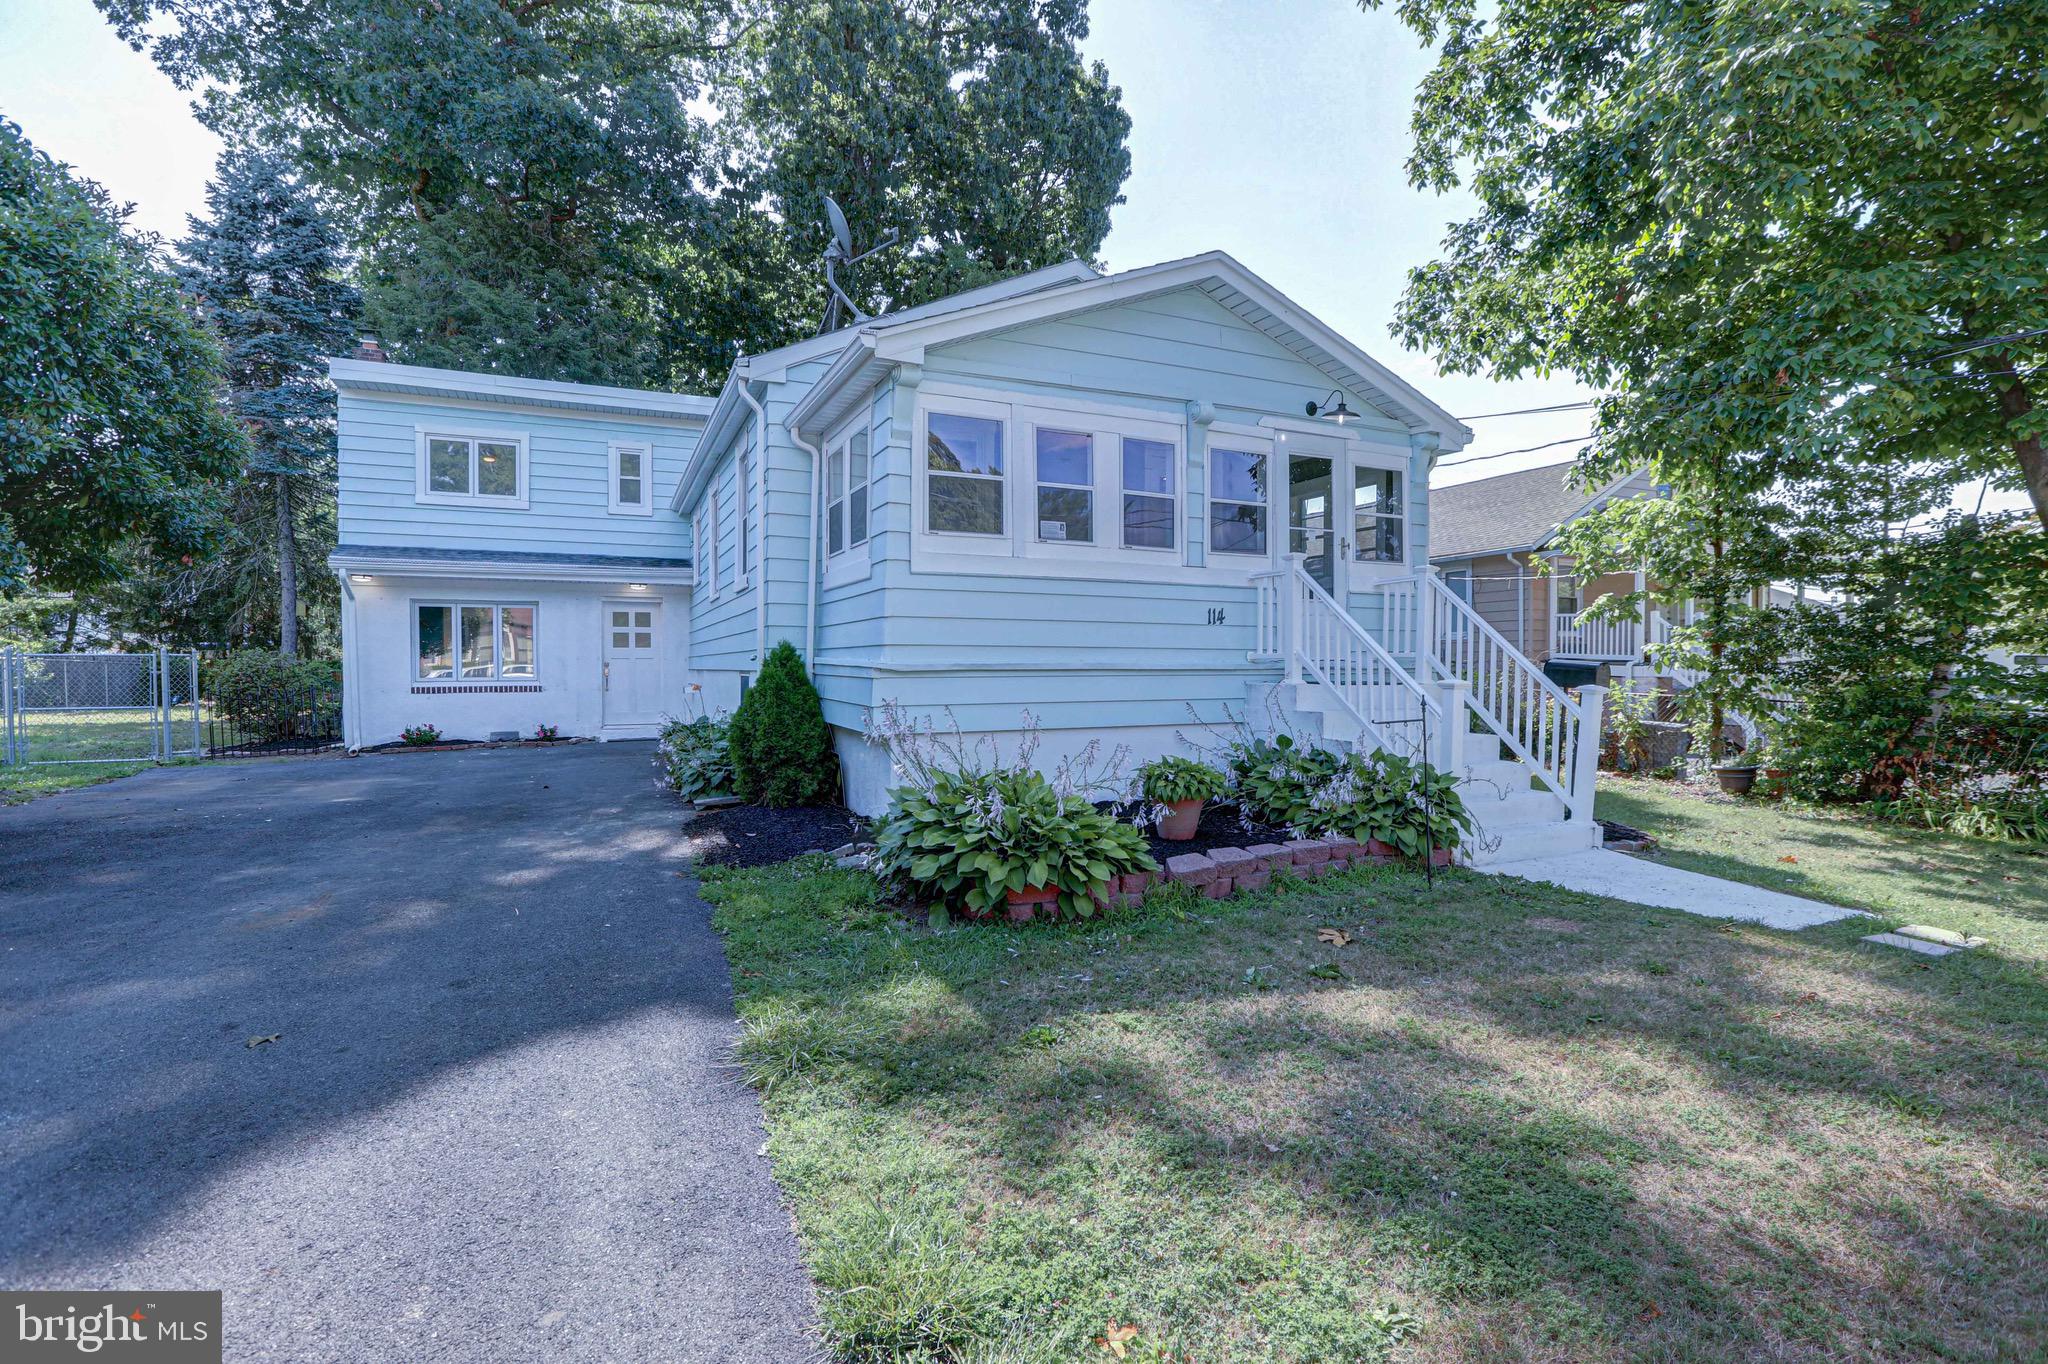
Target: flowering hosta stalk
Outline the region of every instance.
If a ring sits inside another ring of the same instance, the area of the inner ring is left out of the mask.
[[[901,878],[919,893],[941,904],[989,914],[1004,905],[1007,892],[1057,887],[1060,909],[1075,916],[1091,916],[1113,880],[1131,872],[1157,870],[1141,832],[1075,794],[1062,794],[1043,776],[1032,770],[953,772],[934,771],[929,789],[908,785],[893,793],[890,813],[878,824],[873,866],[879,876]]]

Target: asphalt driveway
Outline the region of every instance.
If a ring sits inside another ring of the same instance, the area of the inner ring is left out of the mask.
[[[765,1161],[757,1102],[724,1065],[734,1030],[728,968],[676,844],[676,809],[653,787],[649,744],[619,744],[170,768],[0,811],[0,1287],[224,1289],[227,1358],[348,1361],[801,1360],[811,1353],[812,1298]]]

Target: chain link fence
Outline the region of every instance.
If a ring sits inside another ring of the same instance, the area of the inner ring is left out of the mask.
[[[39,653],[0,648],[0,760],[11,765],[157,761],[203,754],[198,654],[190,652],[117,653]]]

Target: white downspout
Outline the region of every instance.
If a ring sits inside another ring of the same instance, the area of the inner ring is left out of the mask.
[[[806,441],[796,426],[785,425],[785,429],[794,444],[810,456],[812,471],[808,524],[806,528],[808,541],[804,665],[815,676],[816,667],[815,650],[818,586],[819,506],[822,495],[822,458],[817,447]]]
[[[344,727],[343,742],[345,751],[352,753],[360,751],[361,711],[359,703],[361,659],[357,647],[356,599],[346,571],[336,570],[343,598],[342,625],[342,644],[344,675]]]
[[[748,556],[749,568],[755,576],[756,609],[756,638],[755,661],[757,673],[765,660],[766,608],[767,603],[766,526],[768,517],[765,498],[768,455],[767,425],[762,404],[752,395],[748,379],[742,375],[738,392],[753,413],[759,440],[754,472],[757,487],[750,492],[750,499],[762,529],[761,543],[756,553]],[[738,532],[743,542],[748,533],[743,520]]]

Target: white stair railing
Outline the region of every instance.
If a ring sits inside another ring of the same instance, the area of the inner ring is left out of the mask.
[[[1582,687],[1577,702],[1542,673],[1538,666],[1510,644],[1468,604],[1427,571],[1418,578],[1421,667],[1436,676],[1469,683],[1468,704],[1492,733],[1547,787],[1563,800],[1572,820],[1592,823],[1604,687]]]
[[[1361,726],[1366,744],[1409,758],[1427,757],[1425,730],[1441,734],[1447,720],[1429,691],[1308,574],[1299,555],[1288,555],[1289,567],[1281,576],[1281,639],[1292,636],[1288,657],[1290,681],[1303,674],[1325,687]]]

